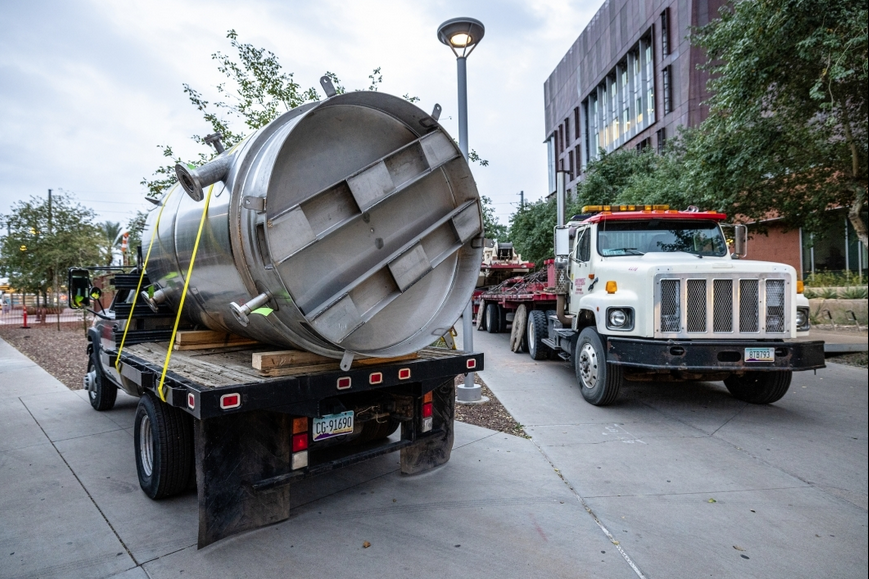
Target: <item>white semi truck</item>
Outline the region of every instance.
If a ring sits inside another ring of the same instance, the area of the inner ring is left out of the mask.
[[[675,211],[666,206],[585,206],[582,214],[555,228],[554,293],[557,299],[554,312],[533,308],[527,315],[527,348],[534,358],[555,354],[572,362],[584,398],[593,405],[606,405],[614,402],[624,381],[723,381],[734,397],[751,403],[766,404],[779,400],[789,388],[793,371],[824,368],[823,341],[794,340],[809,335],[809,306],[794,268],[785,264],[743,259],[747,228],[735,226],[734,253],[730,253],[721,224],[726,215],[696,210]]]

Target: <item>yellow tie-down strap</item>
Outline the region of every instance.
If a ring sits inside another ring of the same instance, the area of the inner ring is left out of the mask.
[[[151,234],[151,237],[148,248],[142,267],[136,290],[134,294],[132,303],[123,334],[117,357],[115,363],[115,369],[120,373],[120,368],[121,354],[123,350],[128,331],[142,286],[143,280],[157,231],[158,231],[163,211],[168,203],[169,198],[175,190],[173,187],[161,203],[156,222]]]
[[[189,286],[191,275],[198,249],[199,244],[206,219],[214,185],[212,184],[209,188],[206,196],[203,211],[201,218],[190,260],[179,305],[178,305],[176,317],[158,387],[158,394],[161,400],[165,402],[164,382],[173,349],[178,327],[180,320]]]

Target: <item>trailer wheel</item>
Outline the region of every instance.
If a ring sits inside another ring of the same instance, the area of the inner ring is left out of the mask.
[[[193,430],[192,418],[182,410],[172,407],[156,398],[153,394],[147,392],[140,399],[136,413],[134,429],[134,438],[137,468],[140,485],[145,494],[155,500],[179,494],[188,488],[194,463]]]
[[[501,330],[501,317],[500,306],[496,303],[488,303],[486,307],[487,329],[489,333],[499,333]]]
[[[520,304],[515,311],[512,325],[510,343],[511,351],[518,353],[523,351],[526,347],[526,334],[527,312],[527,308],[525,304]]]
[[[526,340],[528,352],[531,358],[535,360],[542,360],[549,359],[552,350],[541,341],[548,336],[548,329],[545,312],[538,310],[532,310],[527,317],[527,338]]]
[[[486,301],[481,300],[478,306],[477,311],[475,318],[476,326],[477,331],[481,331],[486,330]]]
[[[732,395],[739,400],[754,404],[769,404],[780,400],[788,391],[792,378],[792,370],[784,371],[756,372],[747,372],[741,376],[733,375],[724,380],[725,385]]]
[[[575,372],[583,397],[591,404],[597,406],[604,406],[613,403],[618,396],[619,390],[623,381],[622,367],[606,362],[606,353],[601,338],[593,327],[587,327],[581,331],[576,343],[574,357]]]
[[[99,364],[98,353],[95,348],[91,348],[89,355],[87,371],[84,380],[84,386],[88,393],[90,403],[93,408],[98,411],[104,411],[112,409],[116,401],[117,395],[117,387],[108,380],[103,373]]]

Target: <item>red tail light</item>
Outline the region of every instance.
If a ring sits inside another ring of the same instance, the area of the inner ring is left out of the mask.
[[[432,403],[426,403],[422,405],[422,417],[424,418],[428,418],[432,416],[433,411],[433,407]]]
[[[398,370],[398,378],[401,380],[406,380],[410,378],[411,376],[411,372],[410,368],[403,368]]]
[[[348,389],[351,387],[351,377],[344,376],[338,379],[337,382],[337,387],[339,390]]]
[[[301,433],[293,435],[292,442],[292,452],[299,452],[308,449],[308,433]]]

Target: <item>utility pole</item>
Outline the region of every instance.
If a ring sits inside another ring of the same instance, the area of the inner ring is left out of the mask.
[[[520,211],[524,209],[524,190],[518,194],[520,197],[520,205],[519,207]]]

